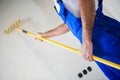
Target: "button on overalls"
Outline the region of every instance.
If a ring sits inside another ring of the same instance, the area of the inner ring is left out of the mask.
[[[98,8],[96,12],[96,16],[93,29],[92,35],[93,49],[93,53],[94,55],[99,57],[110,61],[115,63],[120,64],[120,22],[119,22],[116,20],[104,15],[102,12],[102,0],[99,0]],[[58,0],[58,3],[60,7],[60,12],[57,14],[61,17],[65,24],[67,24],[68,27],[73,34],[82,44],[82,26],[81,19],[76,17],[70,12],[66,9],[62,2],[62,0]],[[106,65],[98,62],[96,61],[95,61],[107,77],[111,80],[120,80],[120,70],[118,70],[109,66]]]

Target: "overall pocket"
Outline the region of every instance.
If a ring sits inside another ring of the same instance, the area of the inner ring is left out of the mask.
[[[117,24],[119,23],[114,20],[106,16],[105,15],[103,24],[102,27],[103,25],[102,30],[103,28],[102,34],[100,40],[100,42],[102,45],[103,52],[104,50],[106,54],[112,56],[116,57],[120,57],[120,38],[119,34],[117,34],[120,32],[120,28],[118,33],[118,31],[117,29],[116,31],[116,26],[120,26],[119,24]]]

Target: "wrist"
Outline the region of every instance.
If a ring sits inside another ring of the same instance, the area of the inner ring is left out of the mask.
[[[91,36],[89,35],[90,36],[84,35],[86,36],[82,36],[82,42],[84,43],[88,43],[92,42]]]
[[[90,39],[86,39],[81,42],[84,44],[91,44],[92,42],[92,40]]]
[[[91,35],[91,33],[82,32],[82,42],[83,42],[87,43],[92,42]]]
[[[46,38],[46,36],[47,38],[46,33],[41,33],[40,31],[39,35],[42,37]]]

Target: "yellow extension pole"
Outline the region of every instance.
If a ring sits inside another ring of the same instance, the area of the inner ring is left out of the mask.
[[[61,47],[69,50],[78,54],[81,54],[79,50],[76,49],[71,47],[58,42],[51,40],[46,38],[40,37],[41,40],[46,41],[53,44]],[[94,60],[95,60],[102,63],[115,68],[120,70],[120,65],[109,61],[98,57],[97,56],[93,56]],[[31,32],[27,32],[26,34],[30,36],[35,38],[37,36]],[[17,29],[16,28],[16,30],[17,30]],[[19,31],[19,30],[18,29],[18,31]]]

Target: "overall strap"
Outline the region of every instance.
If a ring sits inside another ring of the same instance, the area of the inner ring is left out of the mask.
[[[59,2],[63,3],[62,0],[56,0],[57,2],[61,1]]]
[[[96,15],[102,15],[103,13],[102,14],[103,6],[102,4],[103,0],[97,0],[99,1],[98,6],[98,8],[96,12]]]

